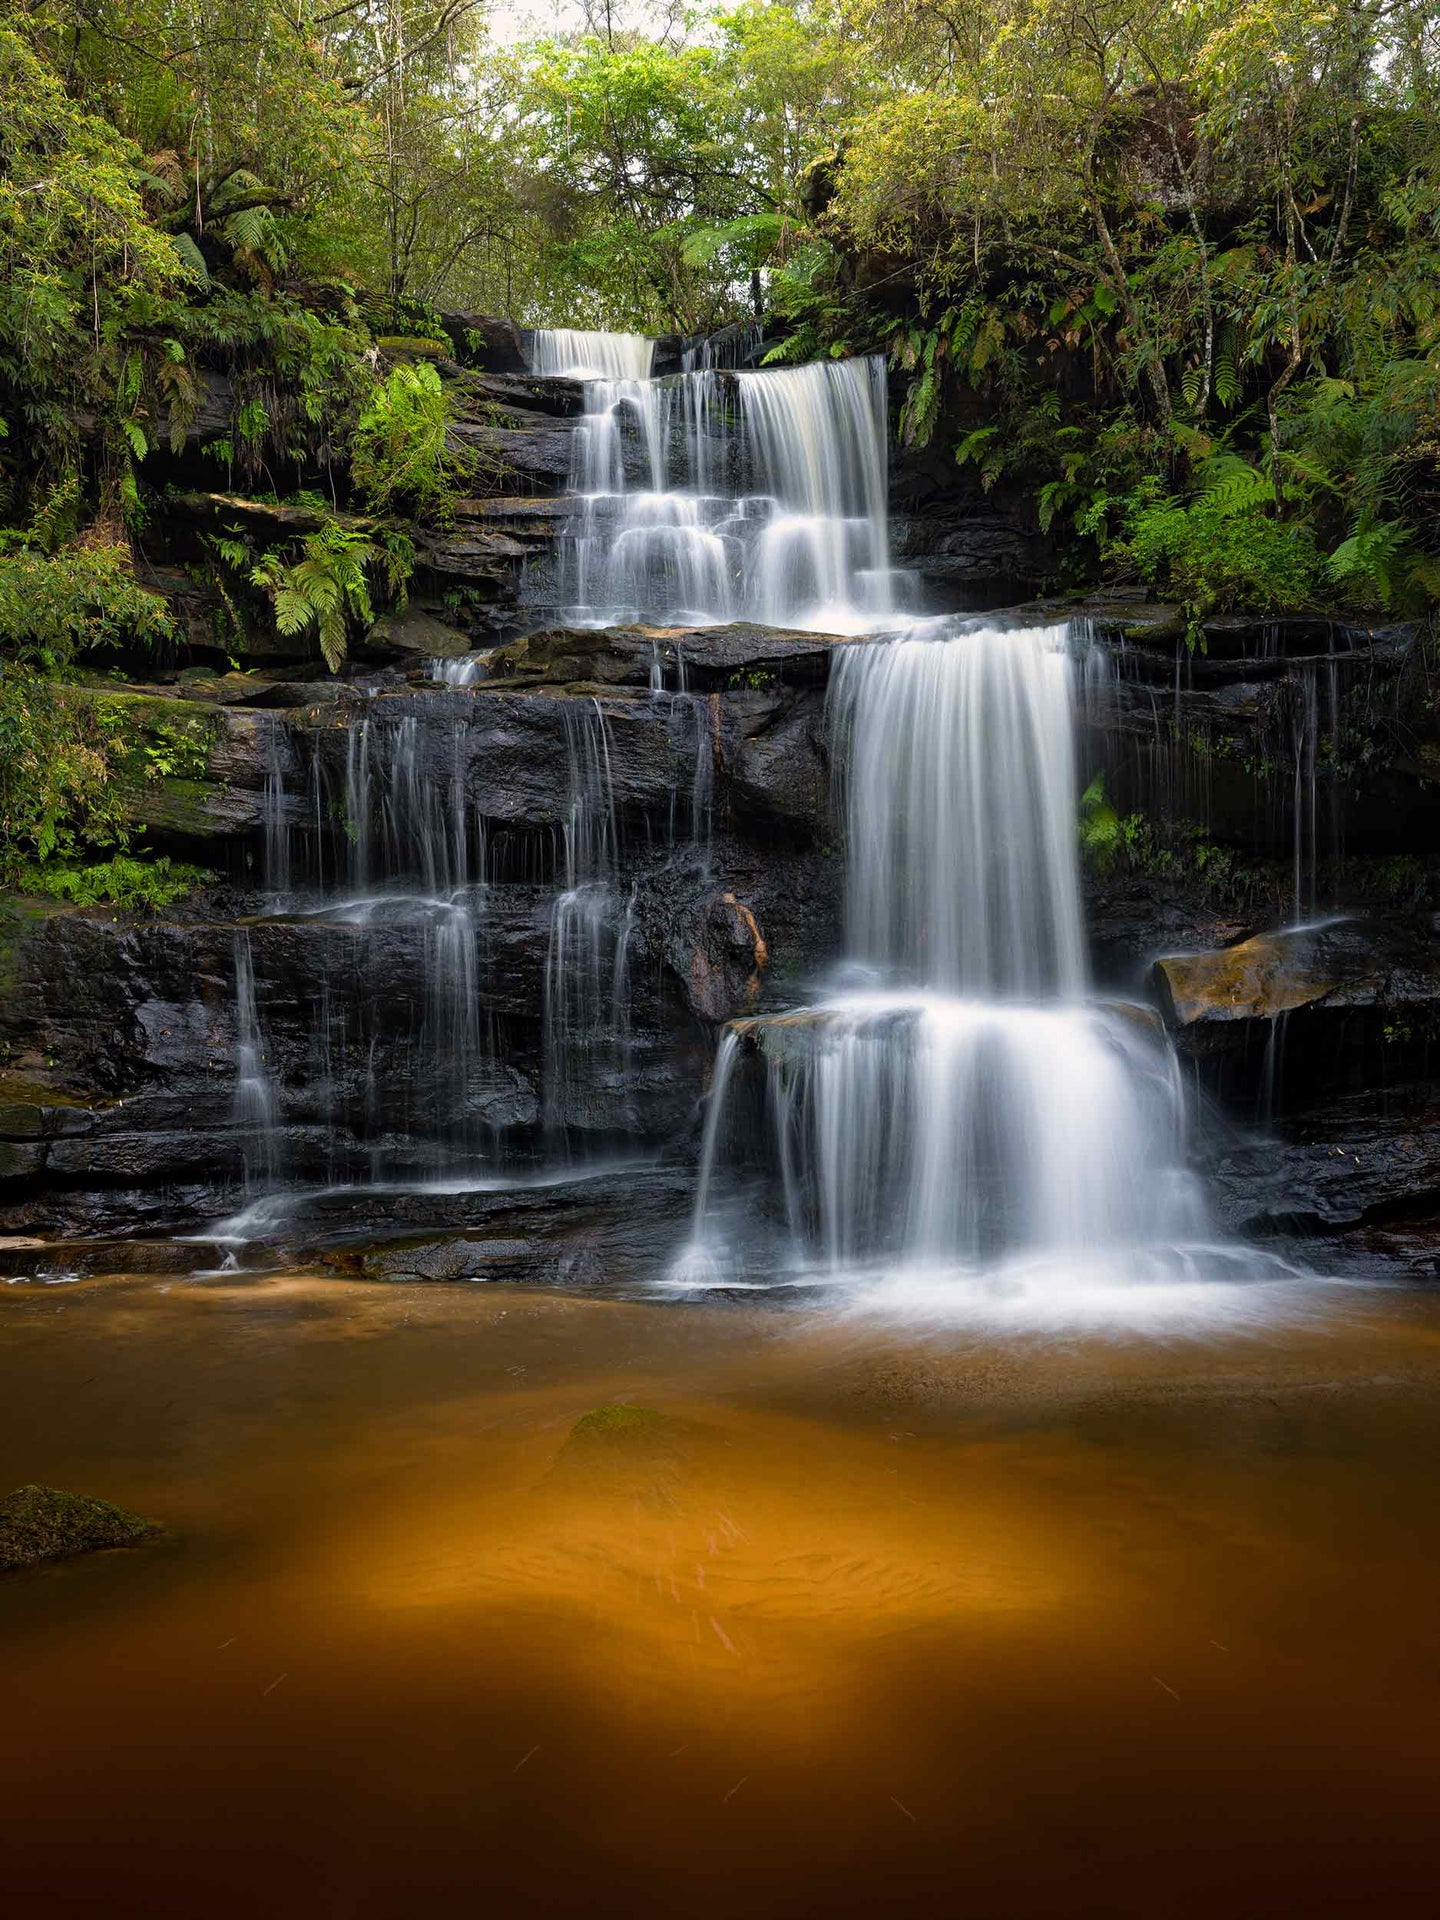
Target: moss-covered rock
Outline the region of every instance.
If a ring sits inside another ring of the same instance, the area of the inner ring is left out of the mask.
[[[622,1404],[607,1404],[585,1413],[572,1427],[552,1469],[551,1484],[559,1488],[616,1496],[664,1506],[671,1502],[688,1453],[691,1431],[683,1421],[647,1408]]]
[[[670,1417],[646,1408],[625,1404],[608,1404],[592,1410],[581,1417],[572,1428],[566,1444],[581,1451],[594,1447],[649,1445],[674,1438],[681,1424]]]
[[[115,1504],[35,1484],[20,1487],[0,1502],[0,1573],[90,1552],[139,1544],[156,1530],[151,1522]]]

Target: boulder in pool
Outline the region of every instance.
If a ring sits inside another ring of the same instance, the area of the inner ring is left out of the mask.
[[[150,1522],[115,1504],[35,1484],[20,1487],[0,1501],[0,1574],[99,1550],[137,1545],[156,1530]]]

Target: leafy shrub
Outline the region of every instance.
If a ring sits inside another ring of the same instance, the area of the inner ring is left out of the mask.
[[[166,909],[214,877],[205,868],[173,861],[167,856],[145,861],[120,854],[107,861],[79,867],[58,862],[20,863],[13,871],[12,884],[21,891],[79,905],[112,904],[124,908]]]
[[[1324,579],[1324,562],[1309,526],[1278,521],[1263,503],[1267,491],[1258,473],[1253,481],[1241,481],[1227,464],[1222,475],[1188,505],[1162,496],[1157,481],[1143,482],[1126,504],[1123,537],[1107,547],[1106,559],[1145,582],[1172,593],[1183,605],[1191,621],[1238,606],[1257,611],[1278,611],[1314,605]],[[1235,461],[1249,475],[1255,471]]]
[[[466,464],[447,448],[447,433],[452,419],[449,401],[435,367],[423,362],[396,366],[374,392],[360,416],[352,445],[352,477],[359,492],[373,509],[384,512],[403,505],[424,520],[444,521],[450,516]]]
[[[449,359],[453,357],[454,348],[448,337],[434,338],[419,336],[384,335],[377,337],[376,345],[383,352],[398,355],[411,356],[426,360]]]
[[[119,749],[117,735],[106,727],[83,691],[46,676],[28,665],[11,663],[0,669],[0,876],[9,877],[28,860],[72,855],[79,844],[126,844],[122,799],[111,787],[112,764]]]
[[[1328,574],[1352,603],[1369,611],[1388,611],[1397,603],[1408,608],[1440,595],[1440,572],[1434,560],[1419,549],[1407,524],[1401,519],[1381,520],[1366,512],[1353,533],[1328,557]]]
[[[298,558],[288,558],[284,549],[276,548],[256,558],[241,539],[220,539],[213,546],[228,566],[245,571],[249,582],[271,598],[277,630],[287,636],[315,635],[327,667],[336,672],[347,651],[351,623],[368,626],[373,622],[372,579],[378,579],[389,597],[401,597],[414,554],[408,539],[396,534],[373,535],[364,529],[329,519],[299,542]]]
[[[51,555],[28,548],[0,554],[0,648],[19,658],[53,668],[63,666],[76,654],[100,647],[134,644],[152,647],[174,636],[175,627],[164,598],[140,586],[134,577],[127,549],[117,543],[67,547]]]

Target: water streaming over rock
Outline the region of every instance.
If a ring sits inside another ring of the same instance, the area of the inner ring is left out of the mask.
[[[740,618],[823,631],[852,632],[872,626],[896,610],[906,578],[889,567],[886,525],[886,399],[883,361],[878,357],[759,372],[734,372],[703,365],[675,376],[649,378],[650,362],[631,338],[559,331],[533,334],[531,360],[537,372],[568,372],[584,379],[585,412],[577,430],[571,481],[576,506],[561,543],[560,590],[569,618],[605,624],[638,617],[717,622]]]
[[[257,1010],[252,949],[249,932],[242,929],[235,934],[233,951],[236,1017],[236,1077],[233,1104],[234,1125],[241,1131],[246,1188],[263,1188],[275,1179],[281,1160],[278,1094],[266,1057],[266,1048]]]
[[[633,923],[633,896],[623,898],[616,883],[620,836],[605,712],[598,699],[564,707],[570,792],[569,809],[562,829],[563,883],[552,905],[544,984],[545,1116],[551,1134],[563,1140],[569,1128],[584,1121],[584,1094],[598,1071],[622,1089],[629,1055],[628,966]]]
[[[1185,1105],[1175,1060],[1141,1011],[1087,1002],[1079,894],[1070,666],[1065,628],[977,626],[957,631],[925,626],[903,639],[850,646],[835,665],[829,711],[847,839],[847,918],[852,984],[808,1009],[736,1023],[723,1043],[711,1095],[692,1244],[676,1271],[681,1282],[709,1282],[770,1261],[752,1191],[756,1178],[772,1196],[769,1227],[791,1269],[834,1276],[1086,1270],[1151,1272],[1206,1236],[1204,1204],[1184,1164]],[[728,1176],[749,1175],[741,1229],[722,1192]]]
[[[1085,969],[1075,825],[1076,775],[1072,739],[1072,672],[1065,627],[976,628],[956,638],[931,637],[937,628],[923,626],[912,636],[879,646],[848,647],[834,662],[830,706],[846,840],[848,953],[899,978],[944,990],[1010,997],[1054,993],[1073,998],[1084,989]]]

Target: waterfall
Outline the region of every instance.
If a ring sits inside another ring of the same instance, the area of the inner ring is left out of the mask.
[[[774,510],[762,523],[754,553],[753,618],[782,625],[804,609],[810,625],[850,630],[859,616],[883,617],[893,612],[887,529],[886,409],[883,359],[873,357],[736,376],[745,428]]]
[[[584,1115],[578,1111],[598,1069],[602,1078],[623,1076],[629,1053],[628,989],[634,894],[622,905],[615,885],[620,832],[614,796],[609,733],[602,703],[593,700],[564,707],[570,798],[562,833],[563,883],[552,904],[544,980],[544,1106],[547,1129],[560,1140]]]
[[[770,371],[732,372],[705,365],[663,379],[650,376],[649,343],[635,338],[552,330],[532,335],[531,362],[537,372],[569,372],[584,381],[584,413],[576,429],[570,481],[573,506],[558,555],[560,592],[575,623],[611,624],[645,618],[672,624],[704,624],[740,619],[848,634],[882,625],[903,601],[908,578],[889,568],[886,522],[886,404],[884,362],[879,356]]]
[[[1087,1001],[1077,851],[1072,670],[1066,628],[923,622],[904,638],[847,646],[834,661],[828,715],[846,843],[847,985],[808,1008],[735,1022],[722,1043],[706,1124],[692,1238],[674,1277],[689,1285],[777,1267],[801,1274],[934,1281],[1043,1275],[1065,1287],[1088,1275],[1153,1279],[1186,1270],[1209,1235],[1199,1186],[1185,1168],[1186,1109],[1176,1061],[1143,1010]]]
[[[905,1263],[930,1268],[1065,1249],[1074,1254],[1102,1254],[1121,1243],[1144,1243],[1172,1229],[1189,1208],[1183,1175],[1173,1172],[1184,1144],[1183,1100],[1174,1059],[1126,1017],[1108,1009],[1036,1006],[918,994],[865,993],[833,999],[811,1023],[758,1022],[752,1037],[765,1063],[790,1236],[837,1275],[902,1249]]]
[[[233,947],[236,1017],[236,1075],[232,1109],[233,1123],[243,1136],[242,1147],[246,1189],[268,1186],[275,1180],[281,1157],[281,1144],[278,1091],[266,1061],[265,1043],[258,1016],[250,935],[243,929],[236,933]]]
[[[548,377],[623,379],[641,380],[650,376],[654,357],[654,342],[646,336],[562,328],[533,330],[530,335],[529,360],[535,373]]]
[[[839,810],[846,830],[848,947],[852,957],[933,987],[991,995],[1080,994],[1085,983],[1084,942],[1080,907],[1071,711],[1071,671],[1065,627],[980,628],[949,639],[911,638],[842,650],[833,665],[829,716],[840,772]]]

